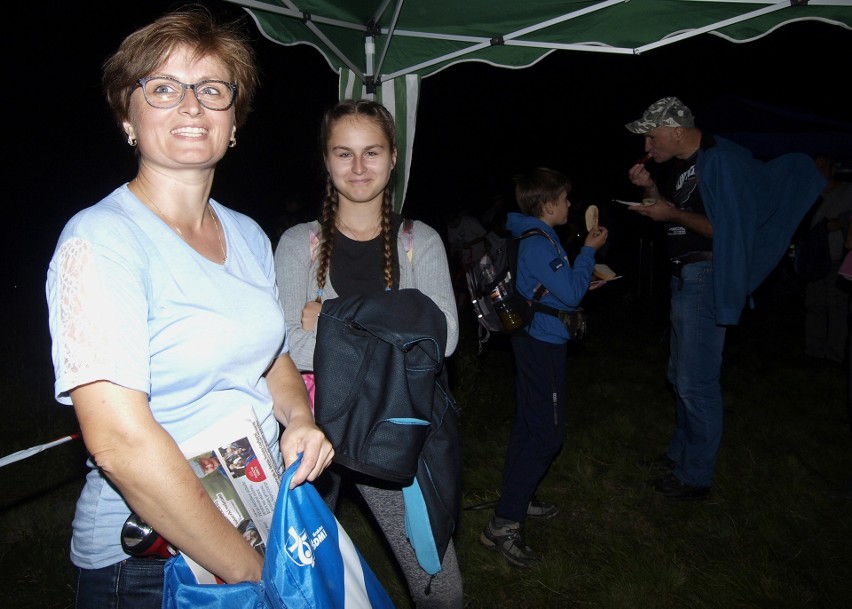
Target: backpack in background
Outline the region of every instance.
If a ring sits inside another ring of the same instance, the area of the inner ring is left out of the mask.
[[[527,303],[515,289],[510,261],[509,248],[513,249],[512,255],[516,267],[518,239],[510,236],[497,247],[488,251],[466,269],[466,277],[473,307],[482,331],[486,332],[485,341],[492,332],[513,332],[523,327],[524,323],[523,313]]]
[[[478,334],[480,354],[492,332],[514,333],[528,326],[536,313],[543,313],[560,318],[566,326],[573,340],[579,340],[584,336],[586,328],[585,314],[581,308],[571,311],[561,311],[538,302],[548,291],[543,285],[538,284],[531,300],[525,299],[516,288],[517,262],[520,240],[534,236],[542,236],[548,239],[559,254],[559,246],[548,233],[538,228],[532,228],[516,237],[508,236],[502,245],[486,253],[466,270],[466,277],[472,305],[479,324]]]

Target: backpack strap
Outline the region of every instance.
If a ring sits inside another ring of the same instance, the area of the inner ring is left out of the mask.
[[[539,302],[540,300],[548,291],[543,285],[539,283],[533,295],[532,299],[528,301],[532,314],[539,312],[559,317],[559,310]]]
[[[404,250],[405,252],[410,266],[413,266],[413,220],[409,218],[404,218],[401,226],[402,232],[401,236]]]
[[[318,220],[314,220],[308,223],[309,235],[309,245],[310,259],[311,263],[316,259],[320,244],[319,239],[320,226]],[[321,299],[323,294],[323,287],[318,287],[316,294],[317,299]]]
[[[316,258],[320,243],[319,242],[319,235],[320,229],[318,220],[314,220],[308,223],[309,234],[310,259],[312,263]]]
[[[549,315],[558,317],[559,310],[539,302],[542,297],[548,293],[547,289],[543,284],[538,283],[535,288],[531,299],[527,301],[530,305],[531,313],[530,320],[537,313],[544,313]],[[555,248],[557,255],[559,254],[559,246],[549,234],[543,230],[538,228],[532,228],[521,234],[518,239],[524,239],[531,236],[539,235],[547,238]]]

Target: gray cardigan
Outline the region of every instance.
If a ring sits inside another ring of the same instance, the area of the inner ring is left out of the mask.
[[[298,370],[313,371],[313,355],[316,337],[315,330],[305,331],[301,326],[301,316],[305,303],[314,300],[317,292],[316,273],[320,261],[310,259],[310,245],[311,223],[303,223],[291,227],[281,236],[274,254],[278,290],[286,321],[290,354]],[[402,239],[398,237],[398,258],[400,262],[400,289],[416,288],[432,299],[445,315],[447,323],[447,339],[445,356],[451,356],[457,345],[459,328],[457,307],[450,277],[445,247],[438,233],[424,222],[414,221],[412,235],[412,262],[408,263]],[[322,294],[322,300],[338,297],[328,278]]]

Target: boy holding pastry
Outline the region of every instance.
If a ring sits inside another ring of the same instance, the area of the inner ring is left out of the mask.
[[[510,339],[516,363],[516,414],[505,458],[501,494],[492,517],[480,536],[481,543],[489,549],[500,552],[512,566],[524,568],[541,561],[541,556],[523,542],[522,529],[525,518],[551,518],[559,512],[558,506],[537,500],[535,491],[563,444],[565,404],[565,377],[569,331],[558,317],[538,312],[527,327],[512,334]],[[522,213],[508,213],[506,228],[515,237],[535,227],[552,237],[534,236],[519,241],[516,287],[524,298],[530,300],[538,287],[543,286],[547,290],[539,302],[562,311],[571,311],[577,308],[589,287],[595,265],[595,253],[606,241],[608,234],[606,227],[592,226],[572,267],[553,227],[566,224],[571,203],[567,199],[572,185],[565,174],[546,168],[537,168],[515,178],[516,201]]]

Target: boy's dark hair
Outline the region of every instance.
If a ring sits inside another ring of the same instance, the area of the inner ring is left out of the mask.
[[[546,202],[555,200],[563,190],[570,192],[572,184],[569,178],[561,172],[547,168],[539,167],[514,177],[515,188],[515,198],[520,209],[524,214],[535,217],[540,217],[543,212],[543,206]]]

